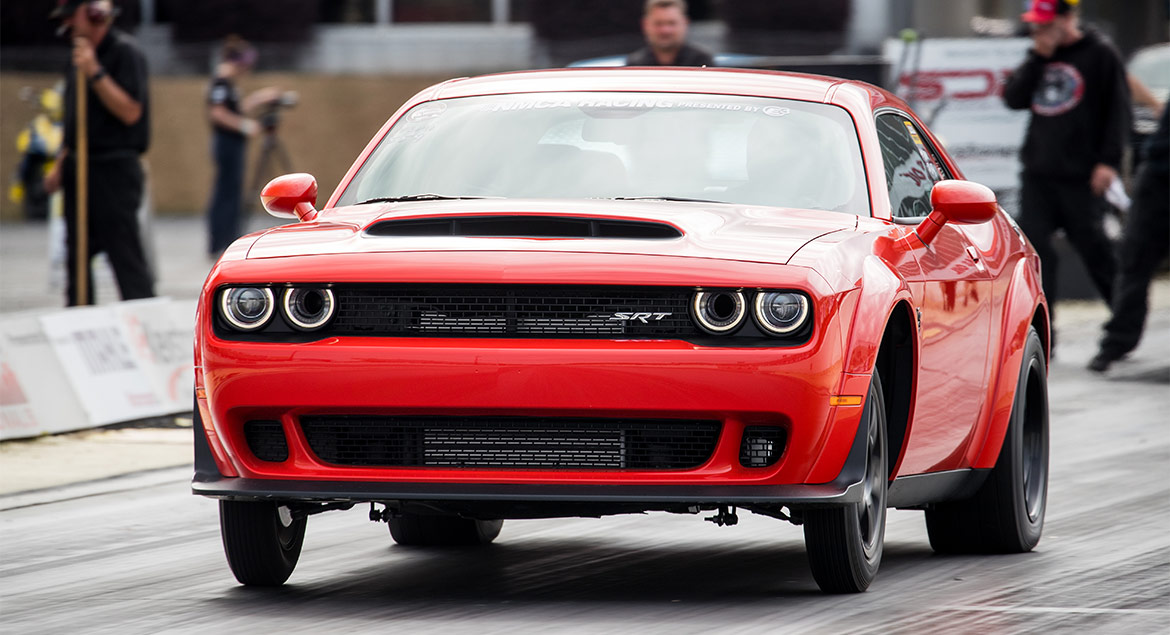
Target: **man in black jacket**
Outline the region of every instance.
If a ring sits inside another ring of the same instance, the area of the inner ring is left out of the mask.
[[[107,254],[123,300],[153,297],[154,283],[141,240],[137,213],[142,199],[145,176],[139,159],[149,145],[149,96],[146,59],[130,37],[113,27],[114,12],[111,0],[59,0],[50,18],[59,19],[74,39],[71,62],[66,74],[64,140],[55,169],[45,177],[47,191],[63,188],[68,260],[67,305],[93,304],[94,296],[91,268],[87,267],[87,297],[78,299],[77,257],[90,259],[101,251]],[[78,132],[75,91],[86,90],[88,212],[87,254],[77,254],[76,142]],[[76,68],[84,75],[84,85],[76,86]]]
[[[710,52],[686,43],[688,20],[686,16],[686,4],[684,0],[647,0],[642,21],[642,29],[648,46],[630,54],[627,59],[628,66],[714,66],[714,58]]]
[[[1106,323],[1098,352],[1087,367],[1096,372],[1105,372],[1112,363],[1129,353],[1140,342],[1148,312],[1148,294],[1152,277],[1170,252],[1170,243],[1167,238],[1170,233],[1170,105],[1163,105],[1158,129],[1147,141],[1142,150],[1144,155],[1138,174],[1135,197],[1123,233],[1112,307],[1113,317]]]
[[[1022,19],[1031,24],[1033,45],[1022,65],[1007,79],[1003,101],[1012,109],[1031,108],[1031,117],[1021,152],[1022,169],[1019,224],[1039,253],[1043,267],[1043,286],[1051,306],[1057,298],[1056,277],[1057,258],[1051,243],[1053,233],[1061,228],[1084,262],[1098,291],[1107,303],[1111,301],[1115,265],[1112,244],[1103,230],[1104,206],[1101,197],[1118,176],[1129,123],[1129,98],[1124,67],[1118,52],[1097,32],[1080,27],[1076,0],[1034,0]]]

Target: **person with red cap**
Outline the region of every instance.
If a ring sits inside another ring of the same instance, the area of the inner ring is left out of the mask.
[[[1033,0],[1021,19],[1029,24],[1033,43],[1024,61],[1007,80],[1002,97],[1009,108],[1032,110],[1021,154],[1022,165],[1019,225],[1034,245],[1042,261],[1042,285],[1052,307],[1057,297],[1056,280],[1057,257],[1051,241],[1056,230],[1063,229],[1069,242],[1082,258],[1097,290],[1108,304],[1112,301],[1115,260],[1113,246],[1103,227],[1106,207],[1102,197],[1118,177],[1129,128],[1130,104],[1124,66],[1120,54],[1102,35],[1079,24],[1078,0]]]

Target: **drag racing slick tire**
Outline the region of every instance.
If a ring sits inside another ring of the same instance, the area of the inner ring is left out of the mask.
[[[996,464],[976,494],[968,499],[934,505],[925,512],[930,544],[934,551],[941,553],[1020,553],[1030,551],[1040,540],[1045,517],[1049,455],[1049,420],[1046,375],[1046,359],[1041,341],[1034,327],[1030,327],[1025,346],[1020,373],[1008,427]]]
[[[405,546],[433,547],[452,546],[473,546],[490,544],[499,534],[504,520],[478,520],[453,516],[427,515],[404,513],[388,520],[390,534],[396,543]]]
[[[279,586],[287,580],[296,566],[303,544],[307,522],[305,517],[295,519],[288,507],[273,502],[219,501],[222,540],[229,565],[237,580],[242,584],[252,586]]]
[[[884,396],[880,376],[875,368],[863,410],[859,434],[866,433],[866,466],[863,501],[845,506],[823,509],[810,509],[805,513],[804,528],[806,548],[813,576],[820,588],[827,593],[855,593],[865,591],[876,575],[880,564],[884,543],[888,481],[886,419]]]

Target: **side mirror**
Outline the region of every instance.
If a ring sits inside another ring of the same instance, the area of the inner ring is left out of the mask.
[[[933,211],[916,227],[916,232],[924,244],[929,244],[946,223],[975,224],[990,221],[998,212],[998,205],[993,191],[983,185],[969,181],[955,180],[944,180],[935,184],[931,192],[931,200]]]
[[[295,218],[303,222],[314,220],[319,212],[314,207],[317,197],[317,182],[313,176],[305,173],[295,173],[278,177],[269,182],[262,190],[260,195],[263,206],[270,215],[279,218]]]

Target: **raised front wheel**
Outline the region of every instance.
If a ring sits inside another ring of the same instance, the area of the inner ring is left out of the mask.
[[[220,520],[222,541],[229,565],[237,580],[244,585],[255,586],[279,586],[287,580],[296,566],[302,547],[307,523],[305,518],[294,519],[289,507],[272,502],[220,501]]]
[[[886,423],[884,397],[880,376],[875,369],[863,410],[860,434],[866,434],[866,468],[863,501],[841,507],[808,510],[805,515],[804,530],[807,553],[814,578],[822,590],[828,593],[855,593],[865,591],[877,574],[883,552],[888,479]]]

